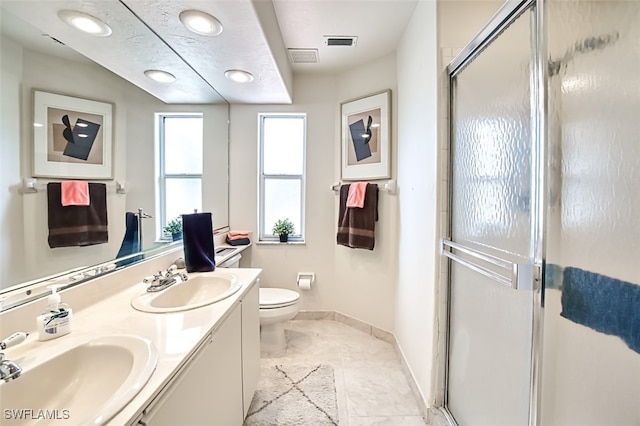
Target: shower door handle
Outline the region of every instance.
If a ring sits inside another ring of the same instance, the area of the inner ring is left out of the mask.
[[[527,263],[516,263],[488,254],[470,248],[443,238],[441,248],[441,253],[450,259],[480,274],[515,290],[532,290],[534,282],[538,277],[539,266]],[[467,255],[471,258],[465,258],[453,252],[457,251]],[[478,261],[488,263],[491,267],[481,265]]]

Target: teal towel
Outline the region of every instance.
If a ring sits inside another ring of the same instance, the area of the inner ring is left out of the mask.
[[[612,278],[599,274],[572,267],[568,267],[564,270],[561,296],[562,308],[561,316],[602,333],[618,336],[634,351],[640,353],[640,285]]]

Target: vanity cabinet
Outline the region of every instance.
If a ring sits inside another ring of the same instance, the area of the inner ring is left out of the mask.
[[[259,380],[260,372],[260,329],[259,306],[259,284],[257,279],[240,301],[231,308],[227,316],[218,327],[209,334],[204,341],[160,393],[146,408],[142,417],[137,424],[141,426],[166,426],[187,425],[230,426],[241,425],[248,411]]]
[[[243,385],[243,418],[246,417],[248,411],[259,380],[260,372],[260,329],[259,306],[259,278],[257,281],[246,294],[241,303],[242,311],[242,333]]]
[[[242,304],[236,304],[218,329],[214,330],[169,385],[147,408],[139,424],[149,426],[202,425],[222,426],[241,425],[244,419],[243,408],[242,322],[243,316]]]

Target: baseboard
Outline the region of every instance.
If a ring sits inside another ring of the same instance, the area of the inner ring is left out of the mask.
[[[425,420],[428,425],[432,425],[431,412],[430,407],[428,407],[422,394],[418,386],[415,378],[397,341],[393,335],[393,344],[401,363],[404,374],[406,377],[413,395]]]
[[[403,372],[406,377],[412,392],[422,414],[427,424],[431,425],[432,414],[430,409],[426,404],[423,396],[418,386],[414,376],[398,343],[393,333],[382,329],[347,315],[334,311],[300,311],[293,320],[332,320],[337,321],[377,338],[392,344],[400,360]]]

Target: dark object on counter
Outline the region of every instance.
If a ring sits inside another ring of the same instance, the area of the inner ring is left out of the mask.
[[[250,244],[250,239],[248,238],[232,239],[226,238],[226,243],[232,246],[246,245]]]
[[[183,229],[183,244],[185,256],[185,261],[187,272],[206,272],[215,270],[215,253],[213,237],[212,213],[195,213],[182,215]]]

